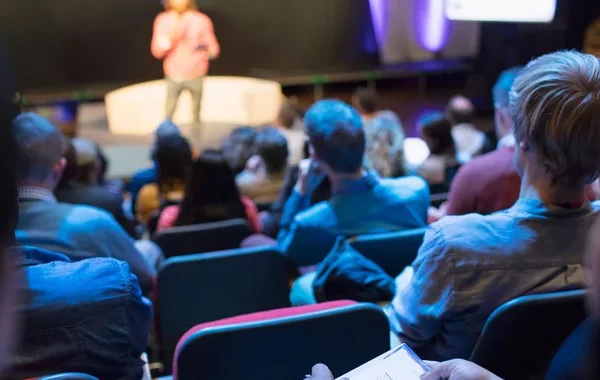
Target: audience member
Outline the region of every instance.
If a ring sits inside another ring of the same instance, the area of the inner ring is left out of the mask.
[[[171,120],[167,120],[160,124],[154,133],[151,154],[152,166],[137,171],[133,176],[127,188],[131,196],[131,211],[132,215],[136,215],[136,210],[135,208],[139,191],[147,184],[156,183],[157,179],[156,159],[155,154],[160,139],[173,135],[179,135],[180,133],[179,129]]]
[[[294,187],[297,182],[299,173],[299,165],[293,165],[288,168],[285,175],[284,184],[280,192],[279,197],[271,206],[270,211],[261,213],[260,217],[262,228],[262,233],[268,237],[275,238],[279,232],[280,221],[283,215],[284,206],[291,195]],[[311,199],[311,206],[323,201],[331,199],[331,184],[326,176],[313,193]],[[304,158],[310,158],[308,143],[307,141],[305,144]]]
[[[152,183],[145,185],[140,191],[136,203],[136,219],[142,223],[146,224],[151,217],[168,205],[176,204],[180,203],[183,198],[184,190],[192,160],[192,150],[186,138],[177,134],[169,134],[158,139],[154,155],[157,179],[156,183]]]
[[[486,137],[484,133],[476,129],[474,125],[476,115],[475,108],[471,101],[467,98],[463,96],[455,96],[450,99],[446,110],[446,114],[452,125],[452,135],[455,141],[459,154],[464,155],[464,160],[467,161],[471,158],[481,153],[481,151],[486,141]]]
[[[595,116],[600,108],[600,61],[595,57],[574,52],[562,52],[544,56],[531,62],[516,79],[511,92],[509,109],[514,123],[515,161],[521,180],[520,198],[511,209],[486,216],[475,214],[445,217],[431,226],[413,265],[414,272],[407,271],[396,280],[400,285],[395,298],[387,311],[393,331],[422,357],[438,360],[468,358],[487,318],[498,306],[518,296],[583,287],[581,259],[587,233],[594,221],[599,205],[589,203],[584,196],[585,185],[595,181],[600,169],[600,124]]]
[[[267,127],[258,131],[255,141],[256,154],[248,159],[245,170],[236,176],[236,182],[240,190],[241,194],[250,198],[257,203],[271,203],[275,201],[283,184],[289,153],[287,139],[275,128],[271,127]]]
[[[123,193],[111,191],[106,187],[101,185],[99,176],[101,167],[98,158],[96,146],[92,141],[81,138],[74,138],[70,143],[65,158],[67,162],[60,181],[54,192],[58,202],[93,206],[109,212],[125,230],[129,235],[135,238],[140,238],[139,224],[130,215],[126,215],[123,206]]]
[[[307,113],[304,120],[311,147],[311,158],[302,162],[299,169],[298,181],[285,206],[278,241],[282,251],[299,265],[309,265],[317,262],[307,262],[307,257],[323,259],[332,247],[337,236],[349,236],[423,227],[426,223],[426,215],[429,204],[429,194],[425,183],[420,178],[410,177],[393,180],[383,180],[361,168],[365,149],[365,137],[361,117],[353,108],[338,100],[324,100],[316,103]],[[313,192],[326,175],[331,183],[333,198],[310,207]]]
[[[147,290],[151,288],[156,273],[155,266],[161,257],[160,248],[147,241],[134,242],[117,222],[108,213],[94,207],[59,203],[52,192],[60,179],[65,163],[63,156],[65,149],[65,141],[59,130],[46,119],[33,113],[19,115],[13,122],[13,128],[17,144],[19,215],[16,236],[19,245],[29,245],[62,253],[75,260],[93,257],[113,257],[127,262],[138,279],[143,290]]]
[[[193,164],[189,179],[185,190],[185,194],[180,206],[176,205],[169,206],[162,211],[158,223],[158,231],[173,226],[181,226],[222,221],[239,218],[247,219],[254,230],[260,232],[260,223],[256,206],[248,197],[240,197],[232,170],[224,159],[222,153],[218,151],[205,151]]]
[[[141,379],[144,362],[140,359],[147,347],[152,311],[150,302],[142,296],[136,276],[132,274],[127,263],[109,258],[94,258],[73,262],[63,255],[31,247],[24,247],[17,250],[15,264],[25,275],[28,281],[20,287],[25,303],[19,309],[22,324],[21,328],[22,334],[21,343],[12,358],[8,379],[21,379],[66,372],[76,372],[85,373],[101,379]],[[89,234],[88,239],[113,238]]]
[[[303,158],[303,153],[305,141],[306,140],[300,116],[295,107],[291,104],[286,102],[282,104],[275,125],[278,129],[285,137],[287,139],[289,151],[289,156],[288,163],[291,165],[297,165]]]
[[[426,144],[430,152],[429,157],[417,168],[417,173],[425,179],[428,183],[432,193],[443,193],[447,192],[454,175],[460,164],[457,155],[456,147],[451,132],[451,125],[447,118],[441,113],[431,113],[423,118],[419,123],[419,129],[421,137]]]
[[[221,150],[226,160],[236,175],[242,172],[244,169],[248,160],[256,154],[255,141],[257,133],[255,128],[247,126],[243,127],[239,127],[233,130],[228,138],[221,144]]]
[[[365,160],[364,162],[366,167],[377,172],[383,177],[397,177],[404,174],[404,145],[405,133],[400,120],[394,112],[387,110],[380,110],[378,94],[373,90],[364,88],[360,88],[355,91],[352,101],[353,105],[362,115],[364,126],[366,142]]]
[[[498,139],[498,146],[497,150],[474,159],[461,167],[451,183],[447,202],[441,209],[430,212],[430,221],[434,221],[446,215],[462,215],[472,213],[487,214],[506,209],[513,205],[519,197],[520,179],[513,161],[514,149],[513,123],[509,110],[509,94],[512,85],[521,68],[513,68],[502,73],[493,90],[493,94],[495,109],[495,128]]]

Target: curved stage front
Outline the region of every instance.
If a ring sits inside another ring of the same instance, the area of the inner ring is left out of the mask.
[[[245,77],[207,76],[204,80],[204,89],[201,112],[202,127],[199,134],[194,134],[193,141],[196,148],[216,148],[234,127],[241,125],[256,126],[274,122],[281,105],[283,97],[280,83],[272,81]],[[163,79],[129,86],[108,93],[105,98],[107,118],[110,132],[115,135],[150,135],[165,118],[166,84]],[[180,126],[184,134],[191,136],[190,126],[193,119],[191,112],[191,95],[185,90],[180,96],[177,110],[174,116],[174,122]]]

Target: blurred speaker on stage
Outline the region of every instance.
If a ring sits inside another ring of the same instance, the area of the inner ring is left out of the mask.
[[[220,52],[220,47],[215,35],[212,21],[208,16],[198,11],[193,0],[164,0],[165,11],[156,16],[151,46],[151,51],[154,57],[163,60],[163,67],[167,86],[166,109],[166,118],[172,119],[177,107],[177,103],[181,93],[185,90],[191,92],[193,105],[192,109],[194,125],[192,131],[197,131],[201,122],[200,120],[203,86],[203,79],[209,68],[209,60],[216,58]]]

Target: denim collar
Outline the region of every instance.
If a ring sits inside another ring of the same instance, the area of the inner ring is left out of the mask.
[[[545,204],[540,199],[530,198],[526,198],[522,199],[518,199],[514,206],[510,209],[517,212],[549,217],[574,217],[584,215],[592,212],[593,208],[589,201],[585,200],[582,206],[574,209]]]
[[[379,179],[374,175],[368,171],[363,177],[356,179],[351,179],[342,181],[336,185],[333,192],[333,196],[339,196],[348,195],[367,192],[373,189],[375,185],[379,184]]]

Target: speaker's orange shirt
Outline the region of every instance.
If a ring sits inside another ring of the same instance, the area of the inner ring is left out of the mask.
[[[158,59],[164,59],[163,64],[165,76],[174,80],[181,80],[197,78],[207,74],[209,66],[209,59],[218,57],[220,51],[220,47],[215,35],[212,22],[209,17],[199,11],[188,11],[180,15],[172,10],[160,14],[156,17],[151,45],[151,53]]]

